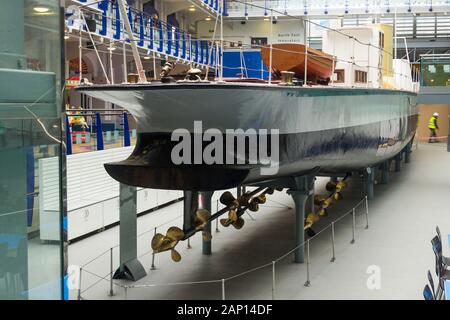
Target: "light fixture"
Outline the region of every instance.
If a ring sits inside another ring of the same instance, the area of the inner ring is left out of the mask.
[[[196,8],[192,5],[191,5],[188,10],[192,12],[196,11]]]
[[[210,18],[209,16],[205,18],[206,21],[210,21],[211,20],[211,16]]]
[[[38,13],[46,13],[50,11],[50,8],[43,6],[37,6],[33,8],[34,11]]]
[[[149,56],[144,56],[144,60],[149,60],[152,58]]]
[[[67,40],[71,37],[69,35],[65,35],[64,38],[66,40]]]
[[[263,20],[265,21],[269,21],[270,19],[267,17],[266,16]]]
[[[109,52],[110,51],[112,51],[116,50],[116,47],[112,46],[113,47],[108,47]]]

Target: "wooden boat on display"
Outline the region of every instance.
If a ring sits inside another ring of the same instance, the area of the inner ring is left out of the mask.
[[[272,45],[272,68],[274,72],[279,74],[282,71],[290,71],[295,73],[296,77],[300,78],[304,78],[305,66],[305,45],[297,43],[280,43]],[[307,75],[309,81],[326,80],[331,78],[334,69],[333,64],[335,65],[336,57],[316,49],[307,47]],[[261,53],[264,64],[269,68],[271,64],[270,61],[270,54],[271,48],[269,46],[261,48]]]

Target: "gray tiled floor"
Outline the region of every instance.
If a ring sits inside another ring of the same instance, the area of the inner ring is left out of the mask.
[[[391,184],[375,186],[375,199],[370,204],[370,228],[365,230],[364,206],[360,206],[357,211],[356,243],[351,245],[352,230],[351,216],[347,216],[336,224],[336,261],[330,264],[331,252],[330,230],[326,230],[311,241],[310,287],[303,287],[306,277],[306,266],[292,263],[291,255],[276,264],[276,298],[285,299],[422,299],[422,290],[425,283],[427,269],[434,270],[434,257],[429,243],[438,224],[445,238],[450,231],[450,155],[443,144],[421,145],[413,152],[410,165],[402,163],[402,173],[391,173]],[[192,249],[186,249],[186,243],[180,243],[177,248],[183,257],[181,263],[172,263],[169,252],[156,255],[156,270],[150,270],[152,254],[143,255],[140,260],[148,272],[148,276],[136,284],[164,284],[178,282],[217,280],[229,277],[270,262],[292,249],[294,241],[293,210],[286,206],[294,206],[291,198],[283,192],[271,196],[269,202],[257,213],[253,214],[255,221],[247,217],[243,230],[220,228],[220,233],[213,232],[213,255],[201,256],[201,235],[196,235],[191,241]],[[132,299],[221,299],[221,283],[204,284],[136,288],[127,290],[127,298]],[[227,281],[225,286],[227,299],[271,299],[271,266],[256,271]],[[69,264],[81,265],[118,243],[118,228],[114,228],[69,246]],[[139,255],[149,252],[153,227],[171,219],[176,219],[160,229],[164,231],[171,225],[181,225],[182,204],[178,203],[153,214],[142,217],[138,220],[138,233],[151,231],[139,237],[138,244]],[[353,177],[349,183],[349,188],[343,193],[344,199],[330,211],[330,215],[315,226],[316,232],[326,227],[333,220],[341,216],[363,197],[362,183],[358,177]],[[87,299],[108,299],[108,281],[102,281],[87,289],[99,279],[85,272],[82,278],[83,297]],[[109,273],[109,256],[107,254],[85,267],[88,271],[103,276]],[[366,284],[369,275],[366,270],[370,266],[378,266],[380,271],[380,289],[370,291]],[[124,288],[116,288],[114,299],[125,299]],[[323,190],[326,179],[320,177],[316,184],[316,193]],[[76,291],[71,291],[71,298],[75,297]],[[444,243],[444,249],[448,254],[448,246]],[[115,264],[118,250],[115,250]]]

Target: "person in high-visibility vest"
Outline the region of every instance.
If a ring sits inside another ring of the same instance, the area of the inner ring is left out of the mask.
[[[428,127],[430,131],[429,143],[436,142],[437,142],[436,137],[437,137],[436,130],[438,130],[439,129],[437,121],[439,115],[436,111],[431,118],[430,116]]]

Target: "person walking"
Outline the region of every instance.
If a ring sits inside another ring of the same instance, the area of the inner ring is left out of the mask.
[[[436,111],[431,118],[430,116],[428,127],[430,131],[430,135],[428,143],[430,143],[437,142],[436,137],[437,137],[436,130],[438,130],[439,129],[437,121],[439,115]]]

